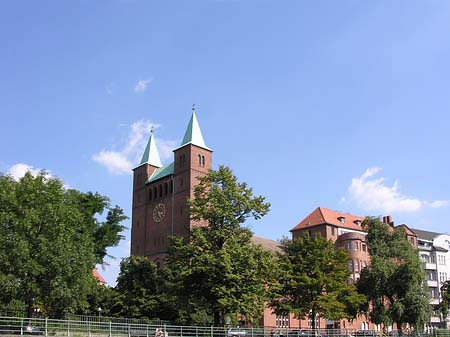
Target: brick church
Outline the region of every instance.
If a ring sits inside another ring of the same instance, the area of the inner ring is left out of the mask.
[[[172,163],[162,166],[154,136],[152,132],[139,165],[134,169],[133,186],[131,243],[131,255],[145,256],[160,265],[163,261],[168,245],[168,237],[173,235],[185,236],[192,227],[196,225],[189,217],[187,199],[193,197],[193,191],[197,181],[197,177],[206,173],[211,168],[212,156],[212,150],[206,146],[194,109],[182,141],[179,147],[173,150],[174,155]]]

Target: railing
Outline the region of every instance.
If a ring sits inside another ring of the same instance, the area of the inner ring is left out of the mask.
[[[234,328],[228,329],[221,327],[181,326],[167,324],[133,323],[128,323],[109,321],[103,321],[104,317],[100,319],[68,320],[61,320],[42,318],[0,317],[0,336],[22,336],[27,335],[65,337],[398,337],[405,336],[438,337],[450,337],[450,330],[434,330],[427,333],[416,334],[412,332],[406,333],[390,332],[386,334],[370,330],[340,329],[318,329],[314,331],[309,329],[269,328]]]

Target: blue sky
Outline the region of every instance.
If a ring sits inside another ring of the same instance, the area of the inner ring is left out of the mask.
[[[430,231],[449,232],[450,206],[449,152],[450,136],[450,2],[444,0],[416,1],[336,1],[212,0],[170,1],[132,0],[22,1],[2,2],[0,12],[0,136],[0,171],[18,176],[26,169],[45,169],[71,187],[84,191],[97,191],[107,196],[131,215],[131,167],[138,163],[152,124],[163,164],[170,163],[173,148],[180,144],[194,104],[206,144],[214,150],[213,166],[226,165],[272,204],[271,212],[264,219],[248,224],[258,236],[279,239],[318,206],[360,215],[392,215],[395,222]],[[127,239],[109,253],[117,257],[101,271],[110,284],[114,284],[120,258],[129,255],[129,234],[127,230]]]

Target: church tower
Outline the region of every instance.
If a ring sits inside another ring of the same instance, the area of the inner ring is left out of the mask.
[[[131,247],[131,255],[145,256],[158,263],[162,262],[168,247],[168,237],[173,235],[185,236],[193,226],[201,225],[190,220],[189,211],[187,203],[188,198],[193,198],[194,188],[198,182],[197,177],[205,174],[212,166],[212,151],[206,145],[193,107],[191,118],[180,146],[174,150],[174,161],[170,164],[162,167],[152,132],[140,165],[134,169],[133,202]]]

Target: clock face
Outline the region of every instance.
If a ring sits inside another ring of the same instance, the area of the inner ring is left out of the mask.
[[[153,214],[153,218],[155,222],[160,222],[164,219],[166,211],[165,205],[163,203],[159,203],[154,207]]]

